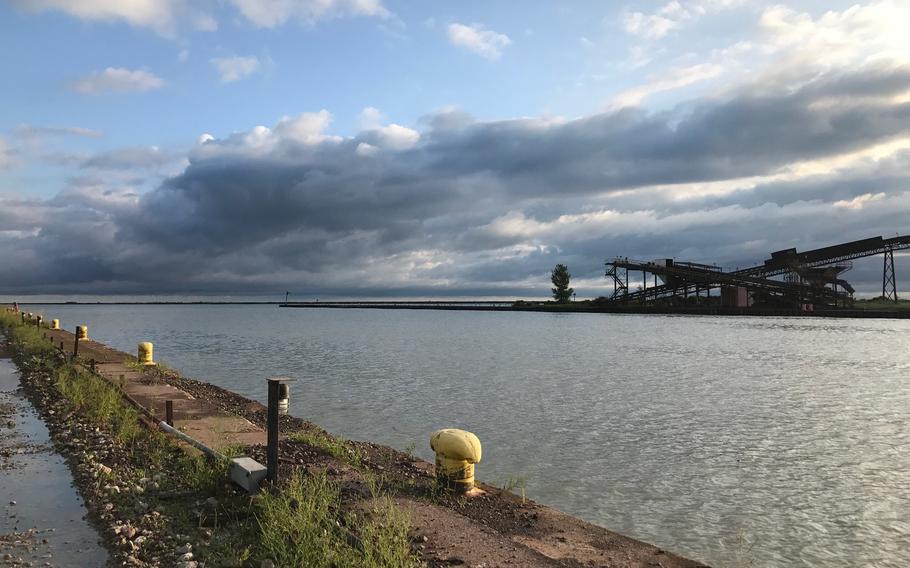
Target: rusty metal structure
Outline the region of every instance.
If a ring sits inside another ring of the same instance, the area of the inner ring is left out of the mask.
[[[882,293],[884,299],[898,301],[893,251],[910,249],[910,235],[890,238],[875,237],[802,252],[792,248],[774,252],[762,264],[742,269],[726,271],[715,265],[681,261],[670,258],[647,261],[618,257],[606,263],[606,276],[613,284],[612,302],[626,304],[650,304],[683,305],[719,302],[724,306],[747,307],[755,305],[791,307],[809,311],[817,307],[839,307],[852,305],[854,289],[842,276],[851,269],[853,260],[882,254],[884,259]],[[630,290],[629,274],[641,272],[641,285],[635,290]]]

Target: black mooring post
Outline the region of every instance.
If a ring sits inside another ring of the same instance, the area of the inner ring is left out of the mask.
[[[74,339],[74,347],[72,357],[74,361],[77,358],[78,354],[79,338],[77,334]]]
[[[166,400],[165,417],[165,421],[168,425],[172,427],[174,426],[173,409],[173,400]]]
[[[282,384],[292,382],[292,379],[285,377],[272,377],[267,380],[268,386],[267,407],[267,479],[273,484],[278,482],[279,476],[279,410],[280,388]]]

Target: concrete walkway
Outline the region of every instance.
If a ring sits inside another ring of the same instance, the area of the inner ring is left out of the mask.
[[[89,368],[93,360],[97,374],[116,385],[120,385],[123,391],[160,420],[165,420],[166,401],[173,400],[174,414],[174,426],[186,434],[215,449],[234,444],[248,445],[257,444],[266,444],[266,432],[244,418],[224,411],[179,389],[160,380],[155,371],[146,371],[137,366],[135,356],[115,350],[100,343],[89,340],[79,342],[78,359]],[[43,330],[54,345],[68,354],[72,354],[75,340],[74,334],[64,330]]]

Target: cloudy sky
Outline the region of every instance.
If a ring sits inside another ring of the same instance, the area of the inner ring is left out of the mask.
[[[382,296],[546,296],[549,271],[558,261],[569,265],[579,297],[606,293],[602,262],[615,255],[642,258],[674,257],[735,267],[760,263],[773,249],[807,249],[870,236],[910,234],[910,3],[817,1],[775,3],[758,0],[419,2],[360,0],[0,0],[0,74],[3,78],[0,126],[0,293],[211,294]],[[881,292],[881,258],[859,262],[847,276],[863,294]],[[898,282],[907,291],[910,257],[899,257]]]

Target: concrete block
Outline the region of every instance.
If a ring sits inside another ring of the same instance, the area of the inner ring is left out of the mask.
[[[250,493],[258,493],[261,481],[265,479],[267,475],[267,467],[248,457],[231,458],[230,474],[232,481],[246,490]]]

